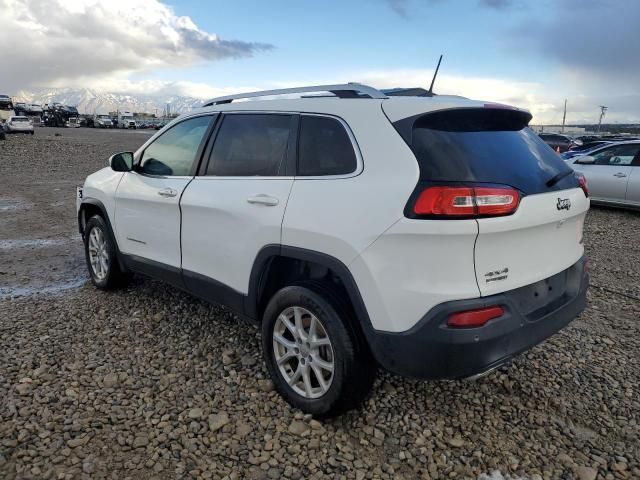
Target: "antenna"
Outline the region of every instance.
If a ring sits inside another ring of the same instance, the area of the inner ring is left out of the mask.
[[[430,87],[428,91],[428,96],[434,95],[433,94],[433,89],[434,85],[440,66],[443,56],[442,54],[441,54],[438,61]]]

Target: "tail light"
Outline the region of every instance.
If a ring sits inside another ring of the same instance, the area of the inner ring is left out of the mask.
[[[492,319],[498,318],[504,315],[504,309],[498,305],[491,307],[454,313],[448,318],[447,323],[448,326],[454,328],[475,328],[483,326]]]
[[[586,197],[589,197],[588,186],[587,181],[584,175],[579,173],[576,173],[576,174],[580,187],[583,191]]]
[[[413,211],[416,215],[458,217],[495,216],[508,215],[516,211],[520,198],[518,191],[510,187],[470,187],[448,186],[431,186],[423,190],[419,195],[413,206]]]

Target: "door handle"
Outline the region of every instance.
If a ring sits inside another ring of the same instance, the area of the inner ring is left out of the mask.
[[[170,188],[165,188],[163,189],[158,191],[158,194],[163,197],[174,197],[178,194],[177,190]]]
[[[620,172],[617,173],[613,175],[614,177],[623,178],[628,176],[624,173]]]
[[[279,201],[277,198],[264,194],[256,194],[258,195],[251,196],[247,198],[247,202],[251,204],[259,204],[267,206],[274,206],[278,205]]]

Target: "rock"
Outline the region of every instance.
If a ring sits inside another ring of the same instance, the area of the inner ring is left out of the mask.
[[[273,390],[274,388],[273,382],[269,379],[260,379],[262,380],[258,380],[258,387],[261,391],[265,392],[269,392]]]
[[[95,465],[93,461],[84,461],[83,464],[82,469],[84,473],[89,474],[90,474],[94,473],[95,469]]]
[[[115,387],[118,383],[118,375],[114,373],[110,373],[110,374],[105,375],[103,379],[103,386],[106,388],[111,388]]]
[[[141,448],[146,447],[149,443],[149,438],[145,435],[139,435],[135,437],[133,444],[133,448]]]
[[[296,435],[301,435],[303,434],[310,429],[309,425],[301,421],[295,420],[293,420],[289,426],[288,429],[289,432]]]
[[[90,440],[92,438],[88,435],[84,435],[86,436],[74,438],[67,441],[67,445],[71,448],[75,448],[86,445]]]
[[[448,444],[455,448],[461,448],[465,445],[465,441],[462,439],[458,437],[454,437],[448,440]]]
[[[21,383],[17,385],[16,385],[15,389],[19,395],[24,396],[29,394],[31,390],[31,384],[29,383]]]
[[[565,453],[560,453],[557,457],[558,462],[559,462],[565,465],[572,465],[574,462],[572,458],[568,455]]]
[[[248,424],[244,423],[238,423],[236,426],[236,435],[239,435],[240,437],[244,437],[252,431],[252,426]]]
[[[203,410],[200,408],[193,408],[188,412],[188,417],[191,419],[199,419],[203,417],[204,415]]]
[[[219,412],[221,413],[210,415],[208,417],[208,422],[210,431],[215,432],[225,426],[230,421],[228,416],[226,412]]]
[[[590,467],[584,466],[580,466],[576,468],[575,473],[578,479],[579,480],[596,480],[597,476],[597,470]]]
[[[312,419],[309,423],[310,427],[315,430],[321,429],[324,428],[322,423],[314,419]]]
[[[252,366],[256,364],[256,358],[252,356],[248,355],[246,355],[241,358],[241,364],[244,366]]]

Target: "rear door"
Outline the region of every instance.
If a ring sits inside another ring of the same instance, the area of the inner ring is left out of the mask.
[[[519,192],[519,204],[514,212],[504,216],[476,215],[478,231],[474,252],[475,269],[478,286],[483,296],[517,288],[550,277],[577,262],[583,254],[582,229],[589,202],[579,185],[573,170],[536,135],[526,125],[531,117],[527,112],[507,109],[471,108],[436,112],[422,117],[413,124],[412,147],[420,165],[421,181],[426,185],[445,185],[494,188],[511,187]]]
[[[574,163],[574,169],[582,173],[588,181],[590,194],[594,200],[621,203],[625,201],[627,186],[632,170],[632,163],[640,148],[639,144],[621,144],[608,147],[592,155],[596,163],[590,164]]]
[[[298,117],[292,114],[225,113],[215,134],[215,140],[206,153],[202,169],[185,191],[181,201],[182,217],[182,264],[184,280],[188,288],[206,298],[225,296],[224,302],[241,310],[240,297],[247,293],[251,268],[260,249],[267,245],[279,245],[281,241],[281,225],[293,181],[293,168]]]
[[[124,174],[116,192],[115,227],[119,247],[122,252],[145,264],[162,268],[171,267],[178,273],[180,266],[180,210],[179,203],[183,190],[193,177],[195,166],[201,152],[205,138],[213,117],[209,115],[187,118],[175,125],[149,144],[142,153],[136,170]]]

